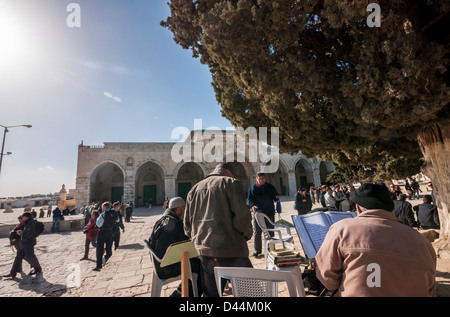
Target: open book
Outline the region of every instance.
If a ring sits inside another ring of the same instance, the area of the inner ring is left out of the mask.
[[[304,251],[305,255],[310,259],[315,258],[316,255],[321,246],[330,227],[334,223],[346,218],[354,218],[357,216],[355,212],[350,212],[328,211],[327,212],[320,211],[311,213],[302,215],[291,216]]]

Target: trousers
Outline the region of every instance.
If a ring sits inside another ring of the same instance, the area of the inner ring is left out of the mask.
[[[201,264],[202,270],[202,281],[203,295],[206,297],[218,297],[219,295],[217,288],[214,271],[214,267],[253,267],[253,266],[249,258],[220,258],[203,256],[199,256]],[[222,294],[225,287],[225,279],[222,279]]]
[[[34,246],[30,246],[32,247],[18,248],[17,253],[11,270],[11,274],[14,275],[18,272],[22,270],[22,265],[23,259],[25,259],[35,271],[40,271],[42,270],[39,262],[34,252]]]
[[[112,255],[113,234],[113,230],[100,230],[97,237],[96,258],[96,267],[98,268],[102,268],[103,260],[103,254],[106,249],[105,259],[105,263]]]

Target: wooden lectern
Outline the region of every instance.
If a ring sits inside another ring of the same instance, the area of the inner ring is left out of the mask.
[[[180,262],[181,262],[181,270],[182,292],[182,297],[189,297],[189,288],[188,284],[189,274],[189,265],[190,267],[189,259],[192,258],[198,257],[198,254],[191,240],[187,240],[170,245],[165,254],[160,266],[161,268],[167,266]]]

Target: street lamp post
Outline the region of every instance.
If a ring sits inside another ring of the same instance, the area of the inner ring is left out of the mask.
[[[10,128],[21,127],[31,128],[33,126],[29,125],[24,125],[10,126],[6,126],[0,125],[0,127],[3,127],[4,129],[4,133],[3,137],[2,148],[0,154],[0,172],[1,174],[1,170],[3,158],[4,155],[10,155],[11,153],[9,152],[5,154],[4,151],[5,141],[6,137],[6,133],[8,133]]]

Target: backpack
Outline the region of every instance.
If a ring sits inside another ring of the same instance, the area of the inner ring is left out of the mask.
[[[36,221],[35,232],[34,236],[35,238],[39,237],[39,235],[43,232],[45,227],[43,223],[39,221],[35,220]]]

